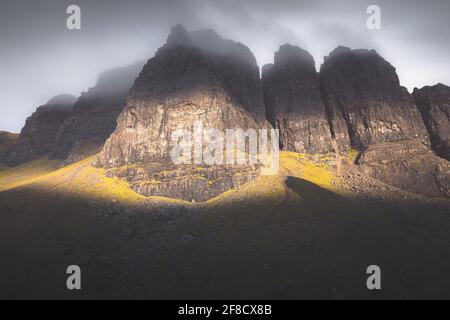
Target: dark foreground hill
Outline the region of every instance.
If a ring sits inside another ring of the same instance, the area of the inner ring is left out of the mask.
[[[146,198],[132,191],[124,181],[105,177],[103,170],[93,167],[91,158],[55,171],[56,161],[40,161],[0,172],[0,218],[1,298],[177,298],[181,299],[208,298],[284,299],[297,298],[449,298],[449,280],[445,275],[450,266],[449,237],[450,220],[448,200],[433,201],[373,182],[366,185],[367,191],[355,193],[347,182],[336,177],[336,172],[327,165],[329,159],[322,157],[319,164],[305,156],[292,153],[282,153],[282,172],[278,175],[257,178],[238,191],[233,191],[200,205],[154,197]],[[382,271],[382,290],[378,292],[368,291],[365,285],[367,265],[378,264]],[[65,286],[67,265],[78,264],[82,271],[82,291],[68,291]]]

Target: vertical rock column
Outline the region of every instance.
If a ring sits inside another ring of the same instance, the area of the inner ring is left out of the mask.
[[[338,47],[326,57],[320,71],[323,96],[330,119],[332,133],[341,149],[353,148],[362,150],[373,144],[385,142],[394,142],[407,139],[411,139],[428,143],[428,136],[420,114],[411,96],[404,87],[401,87],[394,67],[373,50],[354,50],[344,47]]]
[[[413,93],[414,98],[419,109],[426,127],[429,133],[432,147],[436,154],[450,161],[450,87],[440,84],[433,86],[427,86],[421,89],[415,89]]]
[[[283,150],[305,153],[326,153],[333,150],[330,131],[324,105],[322,101],[319,84],[319,77],[316,71],[313,57],[306,51],[298,47],[287,44],[280,47],[279,51],[275,53],[274,64],[264,65],[262,77],[267,117],[272,125],[280,130],[280,143]]]

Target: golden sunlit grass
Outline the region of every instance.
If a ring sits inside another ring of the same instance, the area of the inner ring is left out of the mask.
[[[62,192],[69,193],[76,196],[92,198],[98,200],[114,200],[132,203],[137,202],[145,198],[132,190],[126,181],[116,178],[108,178],[105,174],[105,170],[93,167],[92,163],[95,157],[90,157],[79,162],[60,169],[41,178],[41,179],[35,183],[41,187],[53,187],[58,189]]]
[[[328,189],[333,189],[334,187],[332,183],[335,178],[334,175],[333,170],[328,167],[325,163],[319,163],[313,161],[305,155],[292,152],[282,152],[280,156],[280,166],[286,175],[287,175],[303,179],[309,181],[322,187]]]
[[[26,187],[52,191],[59,194],[65,194],[77,197],[83,197],[101,200],[109,200],[116,199],[117,201],[136,202],[145,198],[132,190],[125,181],[115,178],[109,178],[105,176],[103,169],[94,168],[91,164],[95,157],[90,157],[74,164],[58,169],[59,161],[50,161],[47,159],[42,159],[35,161],[16,167],[7,169],[0,172],[0,191],[4,191],[26,186]]]
[[[356,160],[359,154],[359,151],[354,149],[349,149],[345,154],[345,156],[349,163],[355,163]]]
[[[24,186],[33,188],[46,189],[63,194],[69,194],[76,197],[89,198],[108,201],[115,200],[127,203],[136,203],[142,201],[161,201],[189,205],[189,203],[181,200],[158,197],[145,197],[133,191],[124,179],[107,177],[104,169],[94,167],[92,163],[96,156],[92,156],[81,161],[62,168],[58,168],[59,162],[42,159],[27,163],[17,167],[3,169],[0,173],[0,192]],[[215,206],[224,201],[235,201],[241,199],[264,199],[264,201],[275,201],[284,195],[285,191],[284,179],[288,176],[297,177],[311,182],[323,188],[334,189],[332,182],[334,178],[333,172],[325,163],[316,163],[305,155],[289,152],[281,152],[280,157],[280,171],[273,175],[262,175],[247,183],[238,190],[230,190],[219,196],[204,202],[205,207]]]
[[[47,159],[43,158],[35,161],[29,162],[19,166],[11,168],[7,168],[1,171],[0,172],[0,191],[12,189],[18,187],[22,185],[29,184],[49,173],[55,171],[60,161],[51,161]]]
[[[283,179],[279,175],[267,176],[262,175],[244,184],[241,188],[234,190],[229,190],[222,194],[203,203],[206,208],[213,207],[225,202],[233,202],[251,199],[256,201],[264,199],[264,201],[270,201],[279,199],[284,193]]]
[[[282,199],[286,192],[286,187],[284,181],[287,176],[291,176],[306,180],[318,185],[323,188],[333,190],[337,188],[332,183],[335,178],[333,170],[323,163],[317,163],[310,159],[305,155],[292,152],[280,152],[280,170],[277,174],[271,175],[262,175],[247,183],[238,190],[230,190],[223,194],[204,203],[207,206],[216,206],[223,202],[240,201],[244,199],[250,199],[263,201],[268,204],[273,204]],[[327,155],[323,155],[321,160],[329,160]]]

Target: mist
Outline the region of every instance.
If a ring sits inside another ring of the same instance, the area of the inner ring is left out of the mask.
[[[58,0],[27,1],[21,0],[2,0],[0,7],[0,130],[19,132],[27,117],[39,106],[57,94],[68,93],[77,96],[94,85],[99,75],[106,70],[130,64],[151,58],[156,50],[163,45],[172,25],[181,23],[189,30],[212,29],[225,38],[241,42],[251,49],[260,67],[273,61],[273,55],[283,43],[290,43],[304,48],[312,54],[319,69],[324,57],[338,45],[360,48],[375,49],[397,69],[401,84],[410,89],[440,82],[450,86],[450,66],[447,61],[450,50],[450,2],[442,0],[426,1],[351,1],[235,0],[228,1],[212,0],[177,0],[155,1],[132,0],[128,1],[107,0],[74,1]],[[367,7],[373,3],[381,8],[381,30],[369,30],[366,25]],[[81,9],[81,30],[69,30],[66,26],[67,6],[77,4]]]

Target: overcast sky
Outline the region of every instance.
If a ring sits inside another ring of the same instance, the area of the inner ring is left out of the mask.
[[[188,30],[211,28],[223,36],[243,43],[249,47],[255,55],[260,67],[273,61],[273,54],[281,44],[289,43],[303,47],[313,55],[318,70],[325,56],[338,45],[360,48],[375,49],[396,67],[402,84],[410,89],[440,82],[450,85],[450,0],[419,1],[415,0],[326,1],[320,0],[173,0],[157,1],[129,0],[125,1],[109,0],[68,1],[64,0],[0,0],[0,130],[19,132],[25,120],[39,105],[43,104],[53,96],[62,93],[71,93],[77,96],[94,84],[99,73],[110,68],[130,64],[137,60],[150,58],[165,40],[172,24],[182,23]],[[75,3],[81,7],[81,30],[67,30],[66,25],[66,7]],[[366,26],[367,6],[375,4],[381,8],[381,30],[368,30]]]

